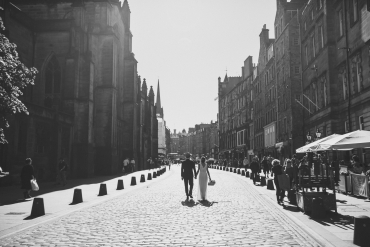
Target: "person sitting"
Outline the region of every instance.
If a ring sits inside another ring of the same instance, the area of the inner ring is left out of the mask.
[[[355,174],[362,174],[363,172],[363,166],[361,165],[359,157],[357,155],[353,155],[352,158],[352,167],[349,171]]]

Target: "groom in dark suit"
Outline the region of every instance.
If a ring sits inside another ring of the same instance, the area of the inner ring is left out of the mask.
[[[181,170],[181,177],[184,181],[185,186],[185,190],[187,198],[188,201],[190,195],[190,198],[193,198],[192,194],[193,186],[193,176],[196,180],[196,173],[195,164],[194,162],[190,160],[190,153],[186,153],[186,159],[183,163],[182,161]],[[190,192],[188,189],[188,183],[190,186]],[[193,174],[193,170],[194,170],[194,174]]]

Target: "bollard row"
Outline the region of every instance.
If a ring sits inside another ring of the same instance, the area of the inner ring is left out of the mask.
[[[37,198],[34,198],[31,211],[30,217],[33,218],[39,217],[45,215],[44,201],[43,198]],[[83,202],[82,191],[82,189],[74,189],[74,192],[72,202],[70,205],[73,205],[78,204]],[[147,180],[151,180],[162,174],[166,172],[166,168],[162,168],[157,171],[158,172],[153,172],[153,177],[151,173],[148,173]],[[101,183],[103,184],[100,184],[99,192],[98,196],[102,196],[107,195],[107,187],[105,183]],[[119,178],[117,185],[117,190],[123,190],[124,188],[123,180]],[[135,186],[136,184],[136,177],[132,175],[131,182],[130,186]],[[145,176],[143,173],[140,178],[141,183],[145,182]]]

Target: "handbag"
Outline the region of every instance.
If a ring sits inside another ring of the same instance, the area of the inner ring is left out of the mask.
[[[30,180],[32,190],[34,191],[38,191],[39,189],[39,187],[36,181],[36,179],[31,179],[33,180]]]
[[[210,180],[208,183],[208,185],[212,186],[215,185],[215,180]]]

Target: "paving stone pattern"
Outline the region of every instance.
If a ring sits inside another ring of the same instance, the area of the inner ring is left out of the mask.
[[[45,223],[23,231],[4,239],[0,239],[0,246],[321,246],[292,221],[284,215],[270,199],[264,198],[245,180],[249,179],[239,175],[217,170],[210,170],[212,179],[216,179],[216,185],[208,188],[208,196],[211,204],[191,203],[185,202],[185,195],[183,183],[180,178],[180,167],[172,166],[169,176],[147,187],[128,193],[116,198],[80,211],[74,212],[51,222]],[[196,186],[194,192],[196,195]]]

